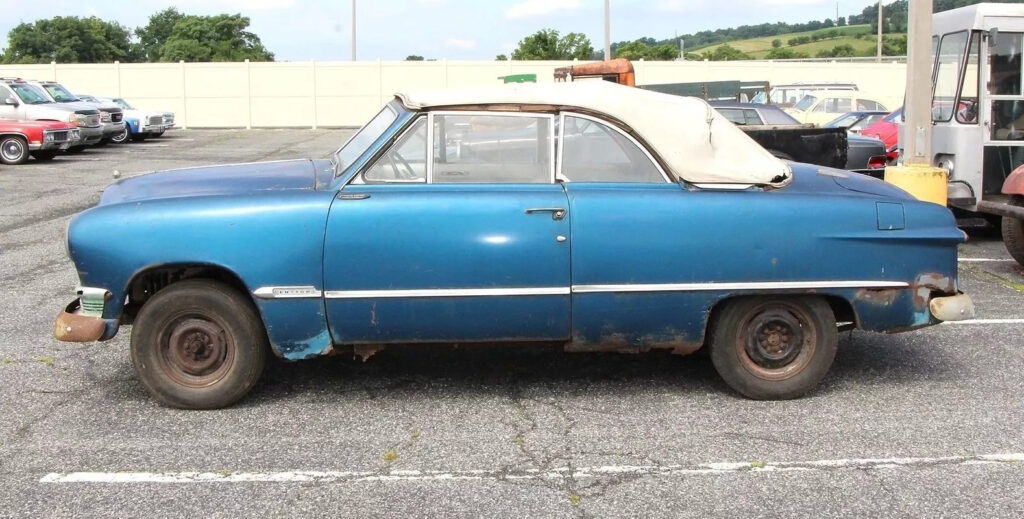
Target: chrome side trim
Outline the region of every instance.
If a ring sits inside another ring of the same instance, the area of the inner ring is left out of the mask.
[[[906,288],[910,284],[905,282],[883,281],[863,281],[850,280],[846,281],[812,281],[790,282],[743,282],[701,283],[647,284],[572,285],[572,293],[647,292],[739,290],[775,290],[798,289],[853,288]]]
[[[497,296],[567,295],[571,293],[570,287],[531,287],[529,288],[489,288],[467,289],[409,289],[387,290],[361,290],[327,291],[323,294],[329,299],[389,298],[445,297],[474,297]]]
[[[277,299],[300,298],[316,298],[321,297],[322,292],[314,286],[268,286],[258,288],[253,291],[253,295],[262,299]]]

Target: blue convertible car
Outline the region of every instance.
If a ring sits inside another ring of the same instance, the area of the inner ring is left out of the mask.
[[[172,170],[121,180],[106,189],[98,205],[72,218],[67,245],[81,281],[77,298],[56,318],[55,338],[79,342],[111,339],[122,325],[131,324],[131,358],[138,377],[158,401],[174,407],[211,408],[230,405],[256,384],[270,352],[291,361],[345,351],[365,356],[388,344],[534,341],[561,344],[570,352],[641,352],[660,348],[687,355],[707,344],[716,371],[739,393],[757,399],[795,398],[814,388],[834,361],[838,330],[904,331],[973,315],[973,306],[957,285],[957,246],[964,238],[946,207],[917,201],[897,188],[868,177],[777,160],[701,101],[598,82],[515,86],[494,89],[399,94],[329,159],[285,161]]]

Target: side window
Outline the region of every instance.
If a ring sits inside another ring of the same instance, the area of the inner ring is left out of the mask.
[[[741,125],[746,124],[741,110],[738,109],[722,108],[715,109],[724,117],[731,122],[735,124]]]
[[[835,100],[831,98],[826,98],[819,103],[813,110],[813,112],[823,113],[826,112],[833,112],[829,108],[835,105]]]
[[[961,61],[968,43],[968,35],[966,31],[944,35],[939,45],[933,92],[932,117],[934,122],[944,122],[949,121],[954,113],[954,100],[961,67]]]
[[[394,182],[407,183],[426,182],[427,148],[427,117],[421,117],[400,139],[364,173],[363,179],[367,182]]]
[[[965,63],[959,101],[956,106],[956,121],[963,124],[978,124],[978,96],[980,76],[979,62],[980,56],[980,33],[973,32],[969,44],[967,58]]]
[[[553,182],[552,118],[547,116],[499,115],[478,115],[438,114],[434,117],[433,147],[434,151],[432,183],[549,183]]]
[[[836,98],[835,101],[835,106],[832,111],[834,113],[844,113],[848,112],[852,110],[852,100],[848,98]]]
[[[664,177],[644,151],[625,135],[603,123],[586,118],[567,115],[563,118],[560,179],[571,182],[648,182],[665,183]]]
[[[744,123],[746,125],[759,125],[763,124],[763,123],[756,110],[748,109],[743,109]]]
[[[864,111],[871,110],[869,111],[879,110],[878,104],[873,101],[865,99],[857,99],[857,110],[866,110]]]

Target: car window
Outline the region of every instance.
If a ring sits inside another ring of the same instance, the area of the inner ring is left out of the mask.
[[[33,86],[25,84],[14,84],[9,86],[25,104],[41,104],[50,102],[49,98],[40,90]]]
[[[885,117],[885,114],[872,114],[874,115],[869,115],[862,118],[858,121],[847,128],[850,130],[858,131],[868,127],[884,117]]]
[[[565,115],[562,131],[560,179],[569,182],[650,182],[665,183],[665,178],[647,154],[629,138],[617,130],[601,122],[587,118]]]
[[[826,98],[814,108],[813,112],[821,113],[824,112],[831,112],[834,111],[827,108],[831,105],[835,106],[834,105],[834,99]]]
[[[74,102],[79,101],[79,98],[74,95],[60,85],[58,84],[45,84],[44,87],[48,93],[52,96],[55,101],[60,102]]]
[[[944,35],[939,45],[938,57],[934,77],[932,119],[936,122],[945,122],[950,120],[954,112],[954,100],[959,78],[961,59],[966,49],[968,41],[968,35],[966,31]]]
[[[731,108],[716,108],[716,110],[728,120],[738,125],[761,125],[762,121],[755,111],[751,109]]]
[[[435,114],[434,119],[432,183],[552,183],[553,177],[552,117],[511,114],[464,115],[458,114]]]
[[[398,114],[391,104],[387,105],[352,137],[334,154],[333,158],[338,176],[365,152],[388,128],[395,120]]]
[[[806,95],[798,101],[794,107],[799,110],[804,111],[808,110],[817,101],[817,97],[810,95]]]
[[[858,119],[859,115],[853,114],[849,114],[840,117],[822,126],[836,128],[851,128]]]
[[[766,107],[759,112],[765,124],[782,125],[800,125],[799,121],[780,109],[776,108]]]
[[[363,177],[366,182],[420,183],[426,182],[427,146],[427,117],[421,117],[413,125],[399,140],[364,173]]]

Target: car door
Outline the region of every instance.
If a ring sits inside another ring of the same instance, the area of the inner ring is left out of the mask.
[[[481,112],[438,112],[420,116],[389,149],[340,191],[332,204],[326,232],[324,267],[325,301],[331,333],[335,343],[384,343],[543,340],[566,340],[569,336],[570,298],[568,201],[562,186],[554,182],[554,116],[541,114]]]
[[[7,119],[20,120],[24,119],[24,103],[5,85],[0,84],[0,119]],[[19,105],[7,104],[8,99],[15,101]]]

